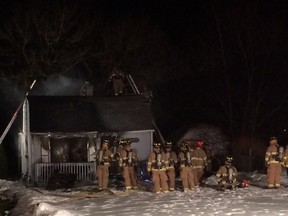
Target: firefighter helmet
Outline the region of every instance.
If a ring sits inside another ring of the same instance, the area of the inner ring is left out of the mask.
[[[233,161],[233,157],[229,156],[228,157],[227,155],[226,160],[225,162],[231,164]]]
[[[181,142],[180,144],[180,148],[188,148],[188,144],[185,142]]]
[[[107,144],[109,147],[109,140],[107,139],[103,139],[101,143],[102,145]]]
[[[154,142],[153,145],[154,148],[160,148],[161,147],[161,143],[157,142]]]
[[[131,140],[129,139],[121,139],[120,142],[120,144],[125,145],[131,145]]]
[[[198,140],[196,144],[197,147],[201,147],[202,149],[203,145],[203,141],[202,140]]]
[[[172,148],[172,142],[171,141],[167,141],[165,147],[168,148]]]
[[[274,136],[270,138],[270,144],[274,145],[277,144],[277,137],[274,137]]]
[[[109,140],[107,139],[103,139],[102,142],[102,144],[109,144]]]
[[[188,139],[184,139],[183,138],[182,143],[189,144],[190,142],[190,140]]]

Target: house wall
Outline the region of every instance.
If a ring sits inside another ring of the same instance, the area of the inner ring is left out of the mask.
[[[18,136],[18,141],[20,153],[21,167],[21,175],[25,175],[27,173],[28,167],[28,162],[26,157],[25,157],[27,150],[25,144],[25,137],[23,133],[19,133]]]
[[[40,138],[36,136],[32,136],[31,139],[31,149],[30,147],[25,140],[26,139],[24,133],[19,133],[18,137],[18,141],[21,157],[21,174],[23,175],[27,175],[34,179],[34,170],[33,168],[35,164],[41,162],[41,145]],[[31,168],[30,166],[31,163]]]
[[[30,149],[31,155],[30,154],[31,164],[31,175],[33,180],[35,180],[35,170],[34,168],[36,163],[42,162],[41,161],[41,141],[39,137],[31,135],[31,151]]]
[[[41,154],[42,153],[41,140],[39,136],[32,136],[34,135],[31,136],[32,146],[33,158],[32,163],[34,167],[35,163],[40,163],[45,161],[42,161]]]
[[[153,131],[149,130],[145,131],[135,131],[123,132],[119,132],[119,136],[125,138],[138,138],[139,140],[139,142],[132,142],[132,148],[136,149],[137,151],[138,158],[140,161],[143,160],[147,160],[147,159],[149,155],[152,150],[153,138]]]

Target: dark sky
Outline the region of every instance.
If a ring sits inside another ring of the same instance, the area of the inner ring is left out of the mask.
[[[123,64],[130,71],[137,71],[134,77],[142,79],[145,73],[149,74],[150,87],[153,91],[155,100],[153,106],[159,126],[167,136],[176,130],[180,128],[201,123],[209,123],[222,127],[230,134],[250,133],[256,136],[268,136],[280,133],[282,127],[286,127],[286,116],[288,115],[286,82],[287,78],[288,22],[287,11],[288,2],[279,0],[269,1],[247,1],[225,0],[204,1],[188,0],[177,1],[167,0],[128,0],[124,1],[116,0],[106,0],[100,1],[86,0],[81,2],[80,7],[90,16],[101,15],[103,25],[111,25],[124,20],[136,20],[140,18],[147,18],[151,27],[151,32],[146,31],[142,41],[152,38],[150,34],[156,28],[161,35],[153,41],[146,41],[147,45],[142,48],[149,49],[142,58],[137,55],[139,50],[125,59]],[[0,106],[1,124],[1,132],[5,128],[24,95],[24,91],[17,93],[6,83],[1,86],[1,97],[3,102]],[[25,13],[31,9],[31,0],[24,1],[20,0],[15,1],[1,0],[0,7],[1,28],[7,24],[14,16],[13,11],[17,7],[22,12],[17,15],[25,17]],[[87,61],[92,71],[103,70],[101,58]],[[77,1],[42,1],[50,4],[46,11],[53,10],[57,2],[61,5],[70,4]],[[93,29],[93,37],[97,38],[99,32]],[[1,54],[2,62],[0,66],[4,65],[4,50]],[[12,60],[21,63],[21,55]],[[97,46],[89,42],[80,46]],[[110,30],[117,32],[117,24]],[[98,79],[100,74],[95,75]]]
[[[285,37],[287,25],[286,11],[287,7],[286,1],[241,1],[232,0],[212,1],[202,1],[190,0],[174,1],[170,0],[148,1],[143,0],[135,1],[131,0],[121,1],[111,0],[96,1],[88,0],[79,4],[92,14],[102,14],[104,22],[111,20],[118,21],[133,18],[145,17],[160,30],[167,44],[164,56],[154,61],[161,61],[162,66],[174,67],[169,74],[163,76],[169,81],[154,84],[154,89],[161,88],[167,88],[168,95],[175,94],[173,101],[165,100],[169,103],[179,103],[184,106],[194,100],[199,104],[199,99],[194,99],[198,94],[205,98],[210,92],[220,88],[218,86],[212,87],[217,82],[223,82],[223,80],[216,80],[222,75],[223,71],[228,70],[232,86],[239,90],[247,88],[247,72],[266,70],[270,73],[275,70],[280,74],[276,79],[283,78],[283,71],[286,67],[287,41]],[[24,15],[32,1],[15,1],[2,0],[0,6],[3,25],[13,16],[12,10],[19,7]],[[184,73],[182,77],[174,79],[173,69],[177,74]],[[212,106],[210,99],[206,99],[202,102],[207,106]],[[71,1],[59,1],[62,5],[71,4]],[[179,62],[179,58],[184,63],[182,68]],[[52,8],[56,1],[50,1]],[[279,87],[284,91],[282,82]],[[205,121],[212,117],[208,114]],[[218,110],[218,105],[214,102],[214,106]],[[193,98],[185,100],[189,95]],[[235,98],[240,96],[236,92]],[[171,64],[171,59],[176,60]],[[276,81],[274,85],[280,85]],[[278,95],[277,91],[273,96]],[[269,65],[266,64],[269,59]]]

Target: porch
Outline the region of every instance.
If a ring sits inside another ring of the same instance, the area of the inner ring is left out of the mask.
[[[53,174],[55,170],[59,170],[60,173],[75,174],[77,175],[77,181],[86,180],[91,181],[95,181],[96,162],[80,162],[82,163],[76,162],[78,163],[36,163],[35,166],[35,184],[40,187],[46,187],[48,182],[49,177]]]

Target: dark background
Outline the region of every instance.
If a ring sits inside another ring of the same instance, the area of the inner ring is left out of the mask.
[[[287,107],[287,30],[287,1],[238,1],[234,0],[196,1],[191,0],[175,1],[168,0],[146,1],[142,0],[112,1],[54,1],[13,1],[3,0],[0,4],[1,19],[0,34],[0,76],[1,80],[0,129],[4,130],[19,105],[23,100],[33,80],[38,80],[30,94],[70,95],[75,93],[68,87],[89,80],[95,87],[95,95],[103,95],[107,86],[107,79],[113,67],[117,67],[127,73],[132,75],[141,91],[146,87],[153,92],[152,108],[157,123],[165,137],[171,137],[173,133],[179,129],[205,123],[211,124],[221,128],[230,137],[232,148],[239,150],[247,147],[266,148],[270,136],[278,136],[280,145],[286,145]],[[20,129],[21,115],[19,116],[2,144],[9,162],[9,175],[14,177],[17,170],[15,164],[17,160],[15,140]],[[244,136],[245,143],[240,142]]]

